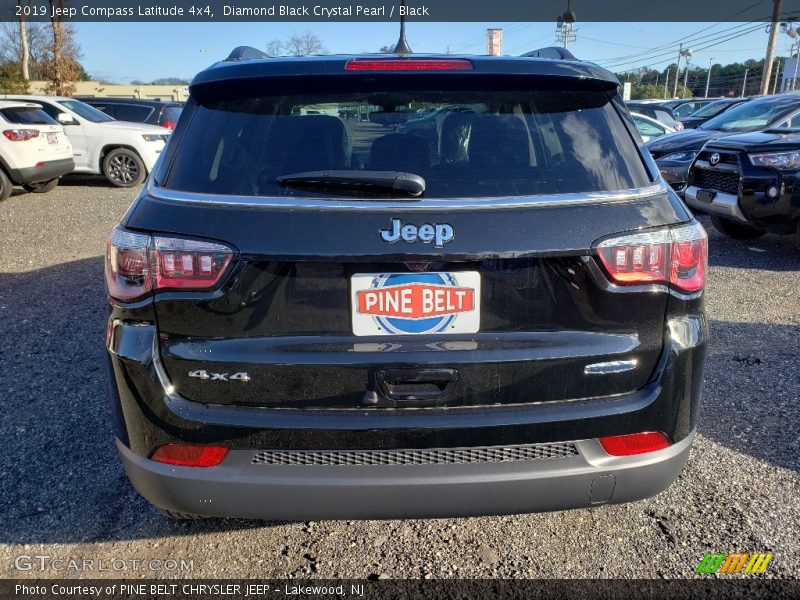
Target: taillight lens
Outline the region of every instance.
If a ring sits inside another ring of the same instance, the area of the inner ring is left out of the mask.
[[[120,228],[115,228],[106,240],[105,276],[109,295],[120,300],[130,300],[143,296],[152,289],[152,281],[149,256],[150,236],[126,231]]]
[[[473,65],[469,60],[463,59],[416,59],[397,58],[393,59],[349,59],[345,65],[345,70],[350,71],[441,71],[464,70],[473,70]]]
[[[229,451],[228,447],[220,446],[211,446],[175,443],[171,443],[160,446],[152,455],[151,459],[155,461],[167,464],[182,466],[199,467],[213,467],[219,465],[227,455]]]
[[[670,443],[666,435],[661,432],[644,432],[640,433],[612,436],[601,437],[599,440],[603,448],[609,455],[616,456],[627,456],[645,453],[663,449],[669,447]]]
[[[599,258],[614,283],[622,285],[636,285],[650,283],[667,283],[684,292],[695,292],[701,290],[705,284],[708,257],[707,234],[699,223],[652,232],[626,235],[605,240],[597,246]]]
[[[106,239],[105,274],[109,295],[119,300],[128,301],[142,297],[152,290],[167,289],[185,289],[198,290],[212,288],[218,283],[233,258],[233,250],[223,244],[135,233],[116,227]]]
[[[10,141],[26,141],[38,137],[40,133],[39,130],[33,129],[11,129],[3,131],[3,135]]]
[[[168,121],[161,124],[162,127],[172,130],[174,130],[176,126],[175,122]]]

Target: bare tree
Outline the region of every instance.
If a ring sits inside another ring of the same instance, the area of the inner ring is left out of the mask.
[[[29,9],[33,0],[21,0],[17,0],[17,6],[20,7],[18,21],[20,37],[20,62],[23,80],[30,81],[30,72],[29,67],[30,55],[28,41],[28,29],[25,17],[25,11],[21,9],[26,8],[26,4]]]
[[[378,52],[381,53],[386,54],[390,54],[394,52],[395,45],[385,45],[380,48]]]
[[[52,43],[45,69],[46,77],[49,82],[46,88],[47,93],[57,95],[72,95],[75,91],[74,82],[80,77],[81,71],[78,61],[80,50],[75,40],[75,29],[65,24],[62,16],[51,16],[51,23]],[[64,12],[66,0],[49,0],[51,15],[55,15],[53,9],[57,7],[63,16]]]
[[[322,43],[321,39],[317,35],[310,31],[299,34],[294,32],[286,42],[284,47],[290,55],[299,56],[318,54],[325,54],[327,51]]]
[[[268,55],[273,57],[281,55],[284,47],[284,43],[278,39],[274,39],[267,43],[266,48],[266,52]]]

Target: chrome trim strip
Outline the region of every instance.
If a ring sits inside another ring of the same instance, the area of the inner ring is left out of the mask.
[[[621,373],[633,370],[636,368],[637,362],[636,358],[631,360],[613,361],[603,362],[590,364],[585,366],[584,373],[587,375],[603,375]]]
[[[147,193],[155,198],[169,201],[218,205],[288,209],[368,209],[374,211],[386,211],[411,210],[418,211],[463,210],[515,208],[592,203],[628,202],[667,193],[670,188],[661,180],[656,184],[647,187],[630,189],[613,192],[595,192],[512,197],[500,199],[493,197],[458,199],[441,199],[423,198],[419,200],[375,200],[355,201],[346,198],[336,199],[280,197],[240,196],[217,195],[171,190],[157,185],[151,177],[147,182]]]

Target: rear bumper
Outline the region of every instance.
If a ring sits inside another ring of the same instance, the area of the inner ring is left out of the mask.
[[[496,462],[383,465],[254,464],[255,450],[233,450],[220,466],[209,468],[177,467],[156,462],[135,454],[117,439],[116,444],[128,476],[139,493],[155,506],[175,512],[242,518],[294,520],[341,519],[426,518],[526,513],[588,507],[601,504],[628,502],[649,497],[665,489],[677,478],[688,456],[694,436],[695,431],[667,449],[631,457],[613,457],[606,454],[596,439],[573,442],[577,453],[566,456]],[[298,462],[294,457],[285,462]]]
[[[43,182],[58,178],[73,171],[75,165],[73,158],[66,158],[43,162],[41,167],[29,167],[17,169],[9,169],[9,176],[14,183],[19,184],[36,183]]]

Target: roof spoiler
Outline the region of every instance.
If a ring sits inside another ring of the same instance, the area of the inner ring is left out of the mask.
[[[225,61],[230,62],[248,60],[266,59],[270,57],[267,54],[255,48],[248,46],[241,46],[234,48]]]
[[[542,48],[528,52],[521,55],[523,57],[533,57],[550,59],[569,60],[578,60],[575,56],[565,48],[559,47],[545,47],[547,48]]]

